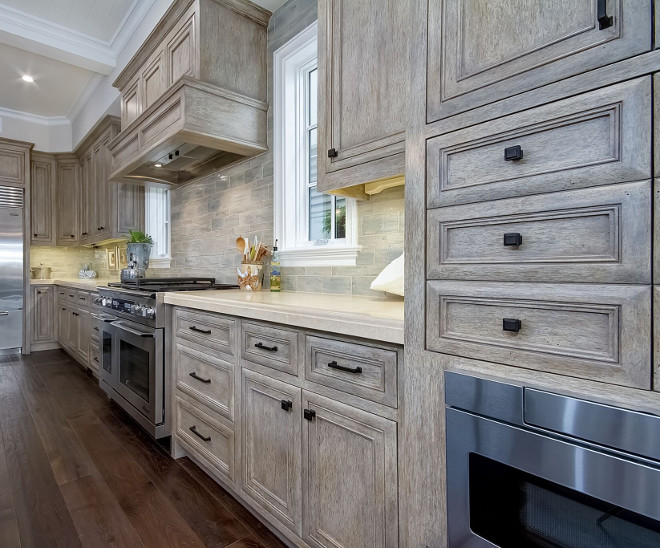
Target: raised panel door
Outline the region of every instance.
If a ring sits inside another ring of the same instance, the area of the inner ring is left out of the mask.
[[[56,165],[53,157],[38,156],[31,159],[31,176],[30,180],[31,188],[31,243],[35,245],[51,245],[55,243],[55,235],[53,205],[55,201],[55,189]]]
[[[143,100],[144,110],[148,109],[165,91],[167,84],[165,65],[165,52],[163,49],[149,66],[142,72]]]
[[[116,189],[116,183],[108,181],[112,159],[108,146],[110,139],[110,131],[108,130],[99,140],[94,147],[94,183],[90,186],[94,189],[94,194],[92,198],[95,215],[95,239],[102,240],[112,236],[112,212],[116,206],[113,202],[114,194],[113,190]]]
[[[599,21],[598,2],[591,0],[525,0],[514,2],[507,0],[432,0],[428,3],[427,122],[434,121],[529,90],[647,51],[651,49],[651,0],[607,0],[605,14],[613,19]]]
[[[79,309],[75,311],[77,323],[77,329],[76,350],[81,360],[87,365],[89,361],[89,351],[91,335],[91,316],[89,311]]]
[[[75,308],[67,307],[68,315],[68,328],[67,333],[66,346],[70,352],[75,353],[77,352],[78,339],[79,325],[79,320],[80,314]]]
[[[139,116],[142,111],[141,104],[141,88],[138,74],[134,79],[126,88],[122,93],[121,100],[121,124],[124,129],[134,120]]]
[[[55,325],[55,291],[54,286],[32,286],[32,320],[31,341],[34,343],[47,342],[52,342],[56,340]]]
[[[80,169],[81,178],[80,179],[80,191],[79,206],[80,216],[79,239],[81,243],[88,243],[92,241],[95,235],[94,216],[93,187],[94,175],[93,155],[91,149],[81,158]]]
[[[303,460],[304,524],[303,539],[311,546],[318,548],[366,548],[398,546],[397,465],[397,428],[394,422],[308,392],[303,390],[303,403],[308,421],[303,419]]]
[[[248,370],[243,369],[242,392],[242,465],[243,491],[268,512],[297,534],[301,535],[301,389]]]
[[[128,235],[130,230],[144,230],[145,222],[145,190],[142,186],[129,183],[114,183],[116,186],[117,197],[116,220],[116,234],[121,235]]]
[[[78,163],[74,161],[64,163],[58,163],[57,202],[57,245],[74,245],[78,243],[79,228],[80,200],[79,168]]]
[[[59,303],[57,314],[58,316],[58,340],[59,344],[63,347],[69,346],[70,334],[69,336],[70,328],[70,319],[71,315],[67,307]]]
[[[409,19],[409,2],[396,0],[320,0],[319,5],[319,174],[318,189],[325,190],[362,183],[402,174],[404,161],[407,91],[408,82],[405,76],[408,64],[407,43]],[[328,175],[339,170],[348,170],[334,176]]]
[[[179,80],[182,76],[187,75],[193,76],[195,72],[195,18],[192,14],[180,30],[174,36],[168,43],[166,49],[166,54],[168,70],[168,77],[167,82],[168,86]]]

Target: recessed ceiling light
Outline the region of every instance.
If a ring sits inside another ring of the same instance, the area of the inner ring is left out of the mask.
[[[22,78],[25,82],[32,83],[34,82],[34,78],[31,76],[27,75],[23,75]]]
[[[156,163],[155,162],[154,167],[158,168],[162,167],[162,164],[160,163]]]

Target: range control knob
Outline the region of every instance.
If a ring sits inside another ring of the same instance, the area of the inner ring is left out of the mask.
[[[151,307],[149,307],[144,309],[144,316],[149,319],[153,319],[155,316],[155,310]]]

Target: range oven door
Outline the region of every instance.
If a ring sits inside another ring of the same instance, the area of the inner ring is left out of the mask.
[[[648,548],[660,546],[660,462],[655,458],[660,449],[657,436],[660,431],[660,417],[638,413],[518,387],[519,417],[502,406],[504,391],[492,391],[482,385],[473,401],[482,400],[471,411],[447,407],[447,476],[448,544],[450,548],[517,547],[600,548]],[[601,446],[586,440],[611,441],[614,435],[621,436],[621,444]],[[535,408],[536,402],[551,403],[553,399],[564,407]],[[499,411],[496,419],[482,415],[491,410]],[[547,424],[551,430],[536,427],[539,423]],[[569,430],[580,437],[562,435]],[[645,450],[653,446],[656,456]],[[452,379],[449,388],[458,386]],[[623,446],[626,452],[614,448]]]
[[[153,424],[157,425],[163,422],[164,377],[163,334],[163,329],[155,329],[124,320],[119,320],[111,324],[114,328],[115,335],[113,349],[113,388],[121,397],[129,403]]]
[[[100,369],[99,373],[100,385],[107,393],[107,388],[111,388],[114,386],[113,363],[113,342],[115,335],[115,329],[110,321],[106,321],[104,317],[93,314],[94,319],[98,321],[97,325],[100,331],[99,335],[100,339]]]

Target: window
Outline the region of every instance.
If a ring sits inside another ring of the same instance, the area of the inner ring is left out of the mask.
[[[154,243],[150,258],[150,268],[169,268],[171,259],[170,248],[170,192],[167,188],[147,186],[145,190],[145,232],[153,237]]]
[[[317,188],[317,95],[318,81],[317,58],[317,25],[314,23],[274,53],[274,171],[275,237],[279,240],[281,264],[288,266],[317,266],[354,265],[359,249],[356,239],[356,207],[353,199],[318,193]]]

